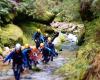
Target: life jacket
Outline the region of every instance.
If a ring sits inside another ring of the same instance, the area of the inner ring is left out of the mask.
[[[38,49],[32,49],[30,55],[30,59],[33,60],[41,60],[42,59],[42,55],[39,51]]]

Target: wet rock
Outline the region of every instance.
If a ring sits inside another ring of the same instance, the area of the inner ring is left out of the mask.
[[[65,35],[60,32],[59,31],[59,36],[54,39],[53,44],[56,46],[60,46],[62,42],[64,42],[66,39]]]
[[[82,24],[71,23],[63,22],[53,22],[52,21],[51,26],[64,33],[68,32],[68,33],[72,32],[70,33],[74,32],[73,33],[75,32],[79,33],[81,29],[82,31],[84,27],[84,25]],[[78,31],[76,31],[76,30],[77,30]]]
[[[13,70],[9,70],[6,74],[8,76],[13,76]]]
[[[67,38],[70,42],[74,42],[77,43],[78,41],[78,40],[77,36],[72,34],[68,34]]]

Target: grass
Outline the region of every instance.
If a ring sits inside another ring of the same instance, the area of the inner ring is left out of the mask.
[[[83,45],[81,46],[80,47],[77,53],[78,53],[77,56],[78,57],[73,59],[58,70],[57,69],[56,73],[60,73],[61,75],[65,77],[65,80],[82,80],[82,79],[88,68],[90,63],[98,53],[100,50],[100,35],[96,35],[99,34],[100,34],[100,18],[98,18],[96,19],[91,22],[87,22],[83,23],[85,24],[86,31],[85,36],[85,41]]]

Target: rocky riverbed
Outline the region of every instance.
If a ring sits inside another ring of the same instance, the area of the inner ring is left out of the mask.
[[[61,27],[59,27],[56,29],[59,31],[60,35],[55,39],[53,43],[58,46],[60,46],[60,49],[63,50],[58,52],[60,53],[59,56],[54,58],[54,61],[51,61],[47,64],[43,64],[41,63],[36,66],[39,68],[39,71],[28,71],[22,74],[21,75],[21,80],[64,80],[62,79],[64,78],[59,75],[54,74],[55,71],[61,67],[66,63],[68,62],[66,61],[69,61],[71,57],[75,57],[76,52],[78,48],[77,44],[76,46],[76,41],[72,41],[71,39],[71,42],[69,38],[68,40],[68,35],[65,33],[61,33],[61,31],[67,27],[69,27],[64,23],[59,23]],[[3,69],[1,70],[0,71],[0,80],[14,80],[13,72],[11,68],[11,64],[3,64],[1,61],[0,63],[0,69]],[[52,28],[54,26],[53,22],[52,24]],[[65,25],[67,26],[63,27],[61,26]],[[62,41],[63,41],[65,42],[62,43]],[[60,45],[57,44],[61,43],[60,44]],[[59,41],[61,42],[57,42],[58,41]],[[74,32],[74,29],[73,30]],[[70,42],[67,42],[68,41]]]
[[[62,45],[62,51],[60,51],[61,55],[60,53],[59,56],[53,59],[55,60],[52,62],[51,61],[47,64],[41,64],[43,63],[38,64],[38,66],[37,67],[41,70],[39,71],[29,71],[23,74],[21,74],[21,80],[64,80],[62,79],[64,78],[59,75],[54,74],[54,71],[61,67],[62,66],[66,63],[67,63],[67,62],[70,58],[70,57],[74,56],[75,58],[75,51],[77,47],[72,49],[73,46],[68,44],[65,45],[67,46],[64,45],[65,43]],[[14,80],[13,72],[11,68],[11,64],[6,65],[8,64],[2,64],[4,63],[0,62],[0,69],[3,69],[1,70],[0,71],[0,80]],[[70,46],[69,48],[67,47]]]

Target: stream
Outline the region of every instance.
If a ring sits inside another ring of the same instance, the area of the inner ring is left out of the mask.
[[[57,75],[53,75],[53,72],[60,67],[65,63],[66,63],[66,59],[60,55],[59,57],[55,58],[53,62],[49,62],[49,64],[44,64],[46,65],[40,64],[37,66],[42,70],[38,72],[29,71],[27,74],[24,74],[21,76],[21,80],[62,80],[62,78],[61,78]],[[0,72],[0,80],[14,80],[13,75],[12,69],[10,69],[3,72]]]
[[[66,41],[62,43],[60,49],[61,47],[61,51],[58,52],[60,53],[57,58],[56,56],[53,61],[51,61],[47,64],[45,64],[41,63],[36,66],[41,70],[39,71],[27,71],[26,73],[22,74],[21,75],[21,79],[19,80],[64,80],[62,79],[64,78],[59,75],[54,74],[54,70],[55,71],[61,67],[66,63],[67,63],[68,60],[70,60],[70,58],[75,57],[75,54],[78,48],[78,45],[77,47],[76,42],[68,40],[70,41],[68,43],[67,37],[65,37],[66,39]],[[0,71],[0,80],[14,80],[14,77],[13,72],[11,68],[11,64],[5,65],[1,62],[0,63],[0,69],[3,69],[1,70]],[[65,36],[68,36],[68,35],[65,34]],[[62,35],[61,31],[60,32]],[[56,41],[58,41],[57,39]],[[58,42],[57,43],[58,45]]]
[[[51,62],[51,61],[47,64],[43,64],[41,63],[36,66],[40,69],[42,70],[38,72],[34,71],[30,71],[26,73],[21,75],[21,80],[63,80],[63,77],[62,77],[58,75],[53,74],[55,70],[56,70],[62,66],[66,63],[68,63],[66,62],[70,59],[66,56],[69,55],[73,55],[73,54],[78,47],[74,44],[72,43],[66,43],[68,44],[64,43],[62,45],[62,50],[59,55],[59,56],[53,59],[55,60]],[[2,71],[0,71],[0,80],[14,80],[13,72],[11,68],[11,63],[9,68],[6,68]],[[6,66],[1,66],[4,67],[8,67]]]

